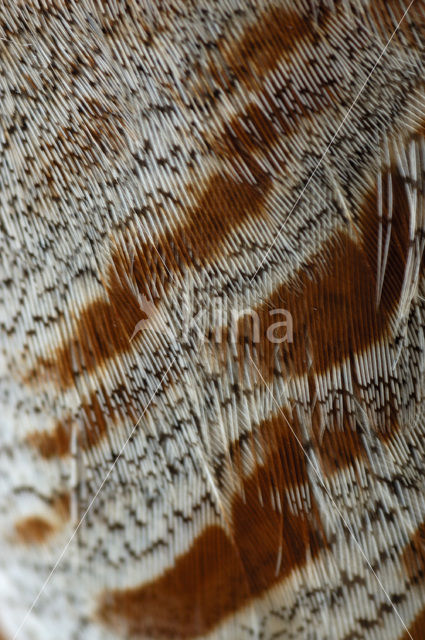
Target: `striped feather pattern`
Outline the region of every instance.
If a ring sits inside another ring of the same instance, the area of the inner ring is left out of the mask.
[[[4,0],[0,8],[0,279],[0,403],[0,629],[6,639],[48,640],[53,639],[249,640],[420,640],[425,638],[425,286],[423,268],[425,237],[425,6],[420,0],[254,0]]]

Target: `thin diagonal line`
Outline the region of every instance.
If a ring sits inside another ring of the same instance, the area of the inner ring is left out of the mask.
[[[317,468],[312,459],[309,455],[292,427],[274,396],[271,390],[251,356],[249,355],[251,361],[268,391],[279,412],[284,418],[287,424],[309,463],[312,467],[327,495],[331,501],[336,511],[349,532],[371,571],[402,624],[409,637],[413,640],[413,638],[406,625],[378,576],[374,570],[363,549],[354,534],[349,524],[346,520],[336,504],[332,496],[328,490]]]
[[[281,226],[279,230],[266,253],[263,257],[258,267],[250,280],[250,285],[264,263],[283,230],[289,218],[293,212],[326,156],[335,140],[339,132],[347,120],[357,102],[375,70],[390,44],[411,7],[414,1],[412,0],[411,1],[401,18],[387,43],[381,52],[358,93],[353,102],[347,111],[342,121],[338,127],[332,138],[322,155],[313,171],[310,175],[302,190]]]
[[[88,507],[81,518],[50,572],[28,610],[13,637],[13,640],[15,640],[23,627],[42,594],[62,560],[68,548],[93,505],[99,494],[106,482],[123,452],[144,415],[161,386],[164,379],[177,357],[174,357],[164,374],[155,390],[137,421],[133,427],[127,439],[123,445],[119,453],[98,488]]]

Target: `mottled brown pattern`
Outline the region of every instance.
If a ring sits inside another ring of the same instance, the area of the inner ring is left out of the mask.
[[[388,330],[391,317],[397,305],[403,282],[406,254],[409,244],[409,219],[406,189],[396,169],[392,167],[393,203],[391,239],[380,303],[376,308],[377,284],[377,241],[379,220],[376,189],[366,194],[358,222],[358,242],[342,231],[329,240],[322,250],[322,261],[315,258],[296,273],[291,282],[281,285],[259,309],[261,342],[256,347],[257,363],[267,381],[272,379],[277,357],[281,357],[281,365],[288,376],[304,374],[308,360],[308,351],[312,354],[312,368],[317,373],[323,373],[333,364],[340,363],[368,345],[381,339]],[[207,262],[217,255],[227,235],[247,217],[259,215],[270,181],[253,156],[256,149],[272,140],[274,127],[252,107],[251,114],[259,125],[259,140],[250,140],[240,132],[236,137],[229,130],[226,147],[248,162],[257,180],[257,185],[236,182],[220,176],[213,177],[198,205],[189,216],[183,230],[173,235],[168,232],[156,242],[136,246],[132,260],[118,245],[112,255],[113,262],[108,271],[105,284],[110,300],[93,302],[76,320],[75,337],[59,350],[54,360],[45,360],[39,363],[55,376],[62,387],[72,386],[77,372],[95,370],[109,359],[132,348],[130,338],[138,321],[146,316],[140,308],[137,292],[151,298],[158,294],[158,282],[162,285],[162,294],[170,284],[170,273],[181,275],[185,264]],[[83,446],[93,445],[106,433],[108,418],[116,418],[116,414],[110,405],[105,417],[95,395],[81,406],[85,422]],[[69,446],[69,423],[58,422],[52,434],[34,434],[29,437],[44,457],[66,454]],[[344,431],[351,444],[347,449],[339,429],[326,428],[324,438],[334,440],[336,451],[326,456],[329,470],[350,451],[349,460],[362,448],[352,424]],[[284,308],[292,314],[294,331],[293,343],[272,344],[267,336],[270,325],[282,319],[269,313],[272,308]],[[252,343],[252,326],[245,318],[240,321],[238,332],[240,340],[240,365],[246,360],[245,343]],[[391,433],[395,429],[394,408],[390,407],[379,426],[381,432]],[[382,229],[384,239],[387,231],[388,206],[384,189]],[[134,283],[129,284],[128,275],[131,271]],[[154,294],[149,281],[157,283]],[[383,185],[388,179],[388,173],[383,176]]]

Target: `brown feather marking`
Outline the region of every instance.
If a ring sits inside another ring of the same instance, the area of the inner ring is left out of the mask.
[[[184,226],[173,233],[167,232],[157,240],[157,247],[147,242],[136,248],[134,264],[134,278],[139,293],[151,298],[152,274],[156,272],[165,290],[170,285],[169,272],[182,273],[183,264],[206,263],[215,257],[231,231],[240,226],[248,218],[261,215],[266,194],[272,181],[257,165],[256,170],[257,185],[216,174],[211,178],[197,205],[188,215]],[[146,317],[141,310],[136,293],[125,279],[130,270],[128,258],[123,256],[121,249],[117,248],[112,255],[113,264],[108,270],[106,285],[109,299],[91,302],[75,322],[74,337],[58,349],[52,358],[42,358],[28,377],[29,380],[39,377],[41,368],[57,380],[58,386],[66,388],[74,384],[76,374],[82,370],[93,371],[109,359],[132,349],[130,338],[138,321]],[[256,166],[253,159],[251,166]]]
[[[61,493],[52,500],[51,508],[54,519],[51,520],[41,515],[33,515],[22,518],[15,523],[14,532],[16,541],[23,544],[41,544],[48,541],[53,535],[59,531],[60,527],[54,520],[58,519],[61,524],[69,520],[70,514],[70,493]]]
[[[215,258],[225,244],[230,233],[240,227],[245,221],[262,215],[265,199],[272,185],[272,179],[256,159],[255,153],[265,154],[270,163],[277,168],[283,169],[273,155],[273,147],[280,139],[283,130],[286,135],[296,135],[298,130],[295,125],[290,127],[272,100],[267,100],[269,111],[267,115],[254,103],[247,105],[246,110],[224,126],[222,137],[211,144],[218,157],[225,155],[238,174],[238,180],[220,173],[213,175],[200,193],[194,193],[198,203],[185,214],[186,222],[174,231],[167,231],[151,242],[145,241],[136,250],[134,272],[138,293],[152,298],[152,274],[156,275],[165,289],[170,285],[169,274],[181,274],[183,266],[197,264],[205,265]],[[144,317],[134,291],[127,285],[125,276],[129,274],[129,261],[118,246],[112,255],[113,266],[109,271],[105,280],[109,300],[96,300],[83,310],[75,323],[74,338],[58,349],[52,358],[41,358],[27,377],[28,381],[39,378],[40,369],[57,376],[58,387],[66,388],[72,386],[76,376],[82,369],[93,371],[109,359],[130,349],[129,339],[138,321]],[[235,49],[226,53],[228,65],[247,82],[253,75],[252,70],[260,71],[262,77],[265,71],[275,68],[283,56],[287,56],[302,37],[314,38],[309,18],[293,12],[273,8],[262,16],[260,22],[248,28]],[[299,111],[289,114],[293,119],[310,118],[310,112],[299,102],[290,85],[288,90]],[[248,168],[255,181],[254,185],[248,181],[241,168],[240,163]],[[256,134],[248,137],[241,122],[252,126]],[[320,97],[313,96],[318,102],[318,109],[322,110],[324,105]],[[93,113],[97,114],[99,108],[94,102]]]
[[[277,357],[279,357],[286,375],[303,375],[308,369],[309,354],[311,354],[313,371],[323,373],[333,365],[340,363],[383,337],[390,329],[390,322],[398,304],[402,288],[409,242],[409,206],[405,185],[394,167],[391,172],[393,184],[393,217],[388,259],[379,307],[376,306],[377,277],[378,220],[377,190],[368,193],[364,201],[359,222],[359,232],[357,241],[341,230],[327,242],[322,251],[298,271],[289,282],[280,285],[266,301],[256,309],[260,319],[260,342],[256,346],[257,358],[263,375],[268,381],[273,378]],[[269,328],[282,318],[270,315],[270,309],[285,309],[291,313],[293,321],[293,342],[284,342],[279,345],[271,345],[267,335]],[[244,344],[254,344],[254,327],[243,318],[239,322],[238,332],[240,348],[240,361],[244,360]],[[387,216],[387,202],[384,201],[384,221]]]
[[[307,369],[309,351],[313,356],[313,371],[320,373],[360,351],[386,334],[402,288],[409,238],[407,197],[404,184],[394,168],[391,173],[393,184],[393,215],[390,247],[380,306],[376,308],[377,238],[379,221],[376,190],[366,195],[359,222],[360,235],[358,244],[344,232],[338,233],[323,249],[323,260],[314,259],[294,276],[288,284],[283,284],[257,310],[260,319],[261,339],[256,348],[258,363],[266,380],[272,380],[277,356],[286,375],[303,375]],[[144,317],[135,292],[124,279],[130,270],[129,259],[117,246],[107,278],[109,302],[95,302],[84,310],[77,322],[76,336],[60,349],[54,359],[41,361],[47,369],[56,371],[61,388],[74,384],[75,372],[71,364],[77,362],[77,371],[86,368],[90,372],[110,358],[131,348],[130,337],[138,321]],[[232,226],[243,220],[248,210],[251,216],[260,208],[269,183],[266,178],[262,189],[242,183],[229,183],[225,178],[216,176],[196,210],[189,219],[182,237],[186,239],[187,247],[178,236],[158,245],[163,258],[175,272],[181,269],[182,262],[201,258],[199,247],[203,247],[202,260],[216,254],[224,237]],[[156,251],[146,245],[136,251],[133,272],[137,290],[151,298],[145,274],[156,269],[165,289],[168,276]],[[53,434],[33,434],[29,437],[43,456],[66,455],[69,449],[69,423],[59,422]],[[107,423],[102,411],[96,411],[98,400],[93,396],[82,408],[85,419],[85,442],[94,445],[107,432]],[[271,344],[266,332],[277,319],[269,313],[271,308],[286,308],[293,317],[294,343]],[[243,318],[238,325],[239,359],[241,367],[246,358],[245,343],[253,344],[252,325]],[[393,410],[384,419],[379,431],[392,433],[395,426]],[[330,430],[325,436],[346,447],[345,438],[336,430],[333,437]],[[384,235],[386,231],[387,203],[384,198]],[[319,263],[326,263],[326,273],[317,268]],[[205,225],[202,230],[197,221],[202,215]],[[346,431],[345,436],[356,439],[355,432]],[[173,256],[167,254],[173,247],[177,250]],[[330,457],[325,464],[332,465]]]
[[[336,406],[332,406],[332,412],[326,419],[325,426],[321,422],[318,402],[316,402],[311,414],[311,441],[326,478],[348,466],[353,466],[356,460],[366,455],[366,451],[363,441],[361,429],[355,418],[350,412],[343,393],[343,398],[339,398],[342,408],[337,410]],[[287,408],[281,407],[278,414],[269,420],[262,423],[258,429],[259,437],[263,447],[267,448],[269,443],[276,443],[276,435],[282,431],[282,427],[275,427],[285,422],[289,430],[293,428],[301,444],[301,427],[296,411],[290,413]],[[305,480],[306,472],[303,466],[303,454],[301,446],[293,435],[291,455],[282,462],[286,470],[288,485],[292,478],[300,477],[300,483]],[[238,460],[242,454],[242,447],[246,447],[246,435],[244,434],[241,439],[231,445],[232,458]],[[256,456],[256,448],[257,428],[253,428],[253,432],[249,436],[248,440],[252,455]],[[302,459],[295,464],[294,444],[298,444],[298,452]],[[280,444],[278,451],[285,451],[288,446]],[[303,473],[296,473],[296,465],[301,469]],[[310,398],[314,398],[314,394],[310,392]]]
[[[67,456],[70,452],[72,420],[58,420],[51,431],[46,430],[30,432],[26,437],[26,441],[30,446],[34,447],[43,458],[48,459]]]
[[[268,103],[270,112],[267,116],[255,103],[247,105],[246,110],[225,126],[221,138],[211,145],[219,158],[223,153],[235,168],[239,180],[218,173],[212,176],[201,193],[195,195],[198,201],[194,208],[185,213],[186,222],[174,231],[167,231],[152,242],[144,242],[138,247],[134,267],[134,274],[139,293],[151,298],[152,274],[156,274],[165,289],[170,285],[169,274],[180,274],[184,265],[207,264],[217,256],[230,234],[251,218],[262,215],[266,196],[272,185],[272,179],[255,158],[256,153],[264,153],[273,166],[283,169],[273,155],[273,149],[283,132],[276,127],[276,122],[287,135],[297,135],[297,126],[290,127],[271,99]],[[130,349],[129,339],[138,321],[144,318],[135,293],[126,283],[125,275],[129,273],[129,262],[118,247],[112,254],[113,267],[107,273],[106,286],[109,300],[96,300],[83,310],[75,323],[74,338],[58,349],[52,358],[41,358],[26,380],[38,379],[41,369],[57,377],[58,386],[65,388],[72,386],[78,373],[82,370],[93,371],[109,359]],[[261,17],[261,21],[248,28],[236,48],[226,52],[228,66],[246,82],[253,77],[252,70],[264,72],[275,68],[283,56],[288,56],[301,38],[315,38],[309,18],[294,12],[273,8]],[[293,113],[292,118],[310,118],[310,113],[294,94],[292,98],[299,111]],[[254,184],[248,182],[239,165],[242,160],[242,166],[247,167],[255,180]],[[241,123],[253,125],[256,134],[248,137]],[[93,113],[103,121],[104,114],[98,114],[98,106],[94,100]],[[319,109],[323,109],[323,101],[316,96]],[[292,96],[293,89],[290,85],[287,89]]]
[[[356,460],[364,456],[366,452],[361,436],[360,432],[354,429],[347,423],[342,430],[340,427],[331,427],[327,426],[319,436],[316,431],[315,435],[317,451],[324,473],[328,476],[339,471],[349,466],[353,466]]]
[[[423,29],[425,22],[425,11],[421,2],[413,2],[410,6],[408,2],[405,6],[400,0],[369,0],[369,4],[368,19],[381,38],[383,44],[387,44],[390,38],[393,38],[395,42],[403,47],[408,46],[417,49],[419,43],[412,30],[412,24],[415,30]],[[404,17],[404,14],[408,6],[410,8]]]
[[[326,420],[325,429],[320,422],[319,417],[318,406],[314,407],[312,419],[312,439],[325,476],[327,477],[349,466],[354,466],[356,460],[366,455],[366,450],[363,442],[361,429],[354,418],[350,413],[348,408],[344,400],[342,400],[342,424],[339,424],[339,417],[335,408],[333,414]]]
[[[262,77],[275,69],[283,58],[290,61],[295,48],[301,43],[312,42],[316,34],[311,18],[308,14],[303,15],[299,12],[276,6],[271,6],[267,11],[259,15],[257,21],[246,28],[241,38],[230,43],[218,40],[218,46],[221,56],[218,63],[211,59],[206,76],[211,76],[220,88],[227,92],[232,91],[232,78],[237,78],[238,81],[252,89],[253,77]],[[223,60],[228,73],[223,74],[222,68]]]
[[[17,541],[26,544],[39,544],[46,541],[55,531],[55,527],[52,522],[40,516],[28,516],[15,523],[15,532]]]
[[[306,456],[301,446],[301,432],[296,420],[282,408],[280,413],[261,423],[260,427],[266,455],[264,464],[260,464],[248,478],[243,480],[243,490],[234,498],[232,506],[232,516],[234,539],[245,568],[252,596],[258,595],[289,574],[292,570],[305,564],[309,552],[314,558],[326,545],[314,497],[310,490]],[[302,486],[308,495],[311,506],[300,495],[299,490]]]
[[[105,593],[99,608],[99,616],[104,623],[121,630],[124,626],[130,636],[147,637],[158,639],[193,638],[213,628],[217,622],[217,616],[224,617],[248,600],[249,594],[242,565],[232,544],[222,528],[210,525],[194,542],[188,552],[177,558],[173,567],[167,570],[157,579],[143,586],[125,590]]]
[[[97,300],[91,303],[81,313],[75,323],[73,337],[57,350],[52,358],[41,358],[34,369],[30,374],[29,378],[40,377],[39,369],[45,372],[50,379],[63,389],[73,386],[76,374],[84,370],[89,372],[94,370],[104,362],[115,355],[129,349],[129,339],[138,320],[144,317],[139,305],[135,294],[130,289],[121,283],[120,287],[111,288],[109,301]],[[125,306],[119,306],[125,299]]]
[[[409,625],[408,629],[400,638],[400,640],[418,640],[425,640],[425,606],[417,615],[414,620],[413,623]]]
[[[64,492],[55,497],[52,503],[52,509],[56,512],[57,516],[63,520],[68,520],[70,516],[71,495],[67,492]]]
[[[258,466],[251,475],[243,480],[243,490],[233,497],[229,516],[233,543],[221,528],[209,526],[201,533],[188,551],[177,558],[174,565],[152,582],[127,590],[109,592],[104,595],[99,608],[99,617],[106,623],[137,637],[151,637],[156,639],[193,638],[209,632],[225,618],[290,574],[294,569],[305,564],[309,555],[316,556],[326,545],[313,495],[310,495],[311,507],[301,501],[294,505],[287,490],[292,487],[296,496],[298,488],[303,485],[308,493],[308,476],[304,454],[283,416],[279,414],[259,427],[267,447],[264,453],[264,464]]]
[[[407,574],[412,581],[423,583],[425,579],[425,522],[422,522],[415,531],[403,552],[402,558]]]

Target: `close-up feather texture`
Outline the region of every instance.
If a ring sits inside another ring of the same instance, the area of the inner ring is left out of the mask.
[[[0,0],[0,640],[425,640],[425,0],[77,0]]]

